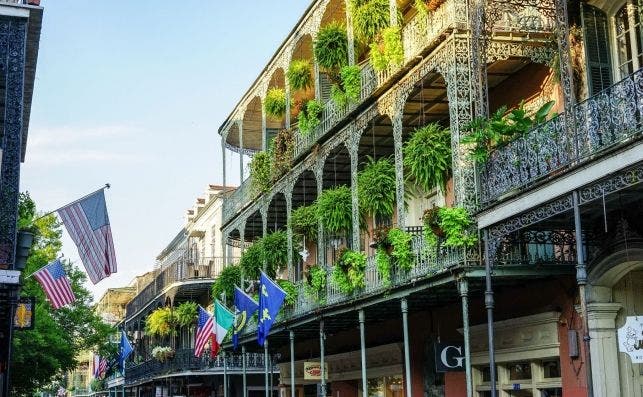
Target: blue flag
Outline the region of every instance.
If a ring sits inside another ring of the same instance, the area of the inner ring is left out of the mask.
[[[263,346],[268,335],[271,327],[274,322],[279,311],[287,294],[273,281],[264,273],[261,271],[259,300],[258,329],[258,341],[259,345]]]
[[[243,291],[239,288],[235,286],[234,299],[234,305],[236,310],[235,314],[236,314],[235,324],[232,338],[235,351],[238,347],[238,334],[242,332],[247,323],[249,318],[257,311],[259,307],[257,303]]]
[[[133,348],[126,335],[124,330],[122,330],[121,333],[120,349],[119,358],[119,364],[122,371],[124,370],[125,366],[125,361],[129,355],[133,352]]]

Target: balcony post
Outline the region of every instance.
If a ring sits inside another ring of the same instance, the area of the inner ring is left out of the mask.
[[[284,121],[284,125],[286,129],[290,129],[291,124],[290,111],[291,102],[290,91],[290,86],[286,73],[285,80],[285,98],[286,108]]]
[[[247,364],[246,349],[245,345],[242,345],[242,381],[243,391],[242,395],[243,397],[247,397]]]
[[[578,140],[575,134],[574,122],[575,118],[575,114],[574,106],[576,102],[573,73],[570,50],[571,46],[569,35],[569,25],[567,7],[567,0],[554,0],[556,11],[556,22],[557,28],[555,29],[558,47],[558,53],[560,62],[560,84],[563,96],[564,114],[564,118],[566,125],[566,131],[570,134],[573,139],[575,153],[574,157],[576,161],[579,155]]]
[[[261,112],[262,138],[262,150],[266,151],[267,149],[267,117],[266,112],[264,108],[264,99],[266,98],[262,98],[261,108]]]
[[[465,370],[467,397],[473,397],[472,371],[471,365],[470,342],[469,315],[468,300],[468,281],[466,278],[462,278],[458,283],[462,304],[463,334],[464,340]]]
[[[240,147],[239,156],[240,160],[239,164],[240,170],[239,183],[239,187],[240,189],[243,182],[243,174],[244,170],[243,159],[244,155],[243,154],[243,125],[242,121],[237,121],[238,132],[239,146]]]
[[[321,374],[320,391],[321,396],[326,397],[326,384],[325,361],[325,339],[324,324],[324,320],[320,320],[319,337],[320,335],[320,358]]]
[[[290,372],[291,378],[290,376],[291,390],[291,397],[296,397],[295,382],[295,363],[294,340],[294,331],[290,330],[289,334],[290,338]]]
[[[360,222],[359,209],[358,186],[357,176],[358,160],[358,151],[361,134],[361,130],[353,131],[353,132],[346,142],[346,145],[350,155],[351,189],[352,219],[352,249],[356,251],[360,251]]]
[[[318,221],[317,251],[318,263],[321,266],[326,267],[325,258],[325,240],[323,224],[320,218]],[[319,161],[315,169],[315,174],[317,186],[317,197],[320,197],[323,191],[323,161]]]
[[[224,351],[222,351],[223,361],[224,372],[223,376],[224,392],[224,397],[227,397],[228,395],[228,385],[227,380],[228,382],[227,375],[227,367],[226,352]]]
[[[389,0],[390,23],[391,26],[398,26],[397,9],[397,4],[396,0]]]
[[[267,221],[268,209],[267,205],[265,205],[260,208],[260,212],[262,220],[262,237],[264,238],[267,236],[268,232],[268,226]],[[263,270],[265,273],[267,266],[267,264],[264,260],[263,266]]]
[[[293,187],[290,183],[286,188],[283,193],[286,201],[286,216],[287,220],[286,224],[287,242],[287,263],[289,275],[289,279],[293,282],[295,281],[294,267],[293,248],[293,234],[291,224],[292,202],[292,195]]]
[[[245,221],[243,221],[241,226],[239,227],[240,243],[240,256],[244,254],[245,248]],[[240,284],[241,282],[241,287],[245,292],[245,276],[243,270],[241,272],[241,277]],[[244,355],[244,359],[245,361],[245,357]]]
[[[355,63],[354,38],[353,26],[352,15],[350,11],[350,0],[345,0],[346,25],[348,48],[348,62],[349,66],[353,66]]]
[[[486,289],[485,294],[485,305],[487,312],[488,345],[490,369],[490,375],[491,397],[497,397],[496,384],[495,348],[494,345],[494,318],[493,314],[494,304],[494,295],[491,282],[491,271],[492,265],[491,260],[489,234],[487,228],[484,231],[485,257]]]
[[[581,313],[583,320],[583,330],[584,354],[587,364],[586,371],[588,395],[593,397],[593,389],[592,364],[590,350],[590,341],[588,317],[587,300],[586,292],[587,276],[586,266],[584,257],[585,249],[583,241],[582,226],[579,204],[578,190],[574,190],[572,194],[575,229],[576,251],[577,262],[576,269],[576,278],[579,290],[579,294]]]
[[[264,367],[265,393],[265,397],[270,397],[270,396],[272,392],[271,389],[269,392],[269,369],[268,367],[269,363],[269,359],[268,340],[266,339],[264,343]]]
[[[318,63],[315,61],[313,61],[313,71],[315,82],[315,99],[317,100],[321,100],[321,92],[320,81],[321,83],[320,74],[320,69]]]
[[[409,342],[408,319],[408,304],[406,298],[401,298],[401,307],[403,324],[404,346],[405,373],[405,384],[406,394],[410,396],[412,395],[411,369],[410,364],[410,351]]]
[[[363,309],[360,309],[358,313],[360,332],[360,342],[361,364],[361,375],[363,395],[365,395],[366,391],[368,390],[367,385],[366,356],[365,335],[365,314]]]
[[[222,135],[221,146],[222,144],[221,150],[222,148],[222,183],[223,189],[225,192],[227,186],[226,182],[226,150],[227,132],[226,132]]]
[[[391,119],[393,126],[394,148],[394,161],[395,165],[396,187],[397,222],[399,228],[404,229],[406,225],[406,217],[404,201],[405,191],[404,184],[403,161],[403,156],[402,149],[403,143],[402,139],[403,129],[403,109],[395,109]]]

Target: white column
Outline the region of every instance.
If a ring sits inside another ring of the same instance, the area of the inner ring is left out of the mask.
[[[588,306],[588,322],[590,341],[590,352],[592,367],[592,379],[594,396],[602,396],[621,397],[619,376],[618,353],[617,333],[615,321],[616,316],[621,307],[619,303],[590,303]]]

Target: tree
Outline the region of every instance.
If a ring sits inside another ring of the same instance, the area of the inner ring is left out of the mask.
[[[11,376],[12,396],[30,396],[39,389],[45,388],[55,381],[61,379],[64,373],[75,368],[77,364],[76,355],[83,350],[95,351],[104,356],[114,356],[117,348],[107,340],[115,331],[113,327],[105,323],[94,311],[91,293],[83,286],[86,276],[80,269],[68,261],[64,261],[63,265],[71,282],[76,301],[66,307],[54,311],[46,299],[41,287],[33,277],[23,278],[22,296],[36,296],[35,325],[34,330],[18,331],[14,333],[13,348],[11,360]],[[27,192],[20,195],[19,210],[19,226],[28,228],[36,234],[34,245],[28,258],[24,274],[29,275],[58,257],[61,246],[61,225],[53,214],[36,220],[36,206]]]

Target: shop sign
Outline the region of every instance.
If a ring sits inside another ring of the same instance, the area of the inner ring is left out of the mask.
[[[465,362],[464,348],[461,344],[453,343],[435,343],[434,345],[436,368],[436,372],[456,372],[465,370],[464,366]]]
[[[320,362],[304,362],[304,380],[321,380],[321,366]],[[325,377],[327,381],[328,379],[329,372],[328,368],[328,364],[326,361],[325,366]]]
[[[14,316],[14,320],[13,325],[15,330],[30,330],[34,328],[35,314],[35,297],[21,297],[17,302],[16,308]]]
[[[643,363],[643,317],[635,316],[628,316],[624,325],[618,329],[618,339],[619,351],[625,353],[630,356],[632,363]]]
[[[0,284],[19,284],[19,280],[21,273],[20,271],[16,270],[8,270],[0,269]]]

